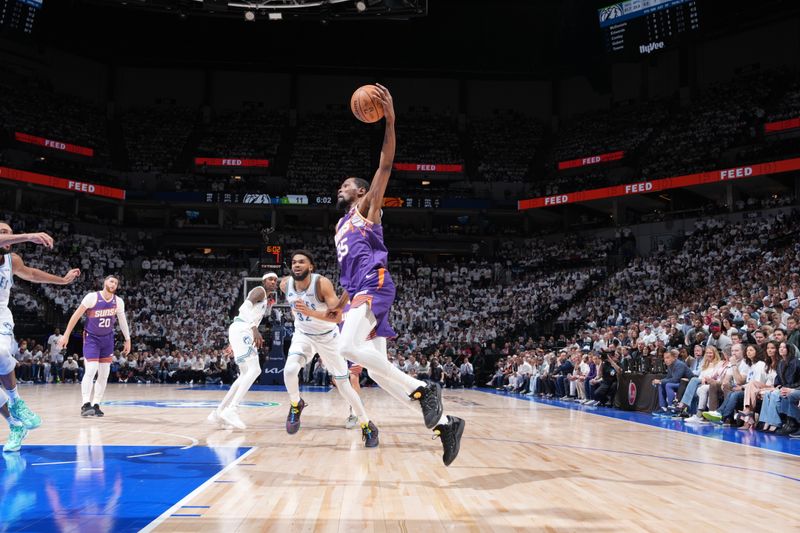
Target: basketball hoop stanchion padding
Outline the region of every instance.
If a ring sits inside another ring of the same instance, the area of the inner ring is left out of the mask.
[[[285,365],[284,346],[284,342],[286,335],[286,329],[283,324],[282,312],[288,310],[288,306],[284,304],[273,305],[273,312],[270,317],[270,337],[265,339],[265,349],[266,355],[262,369],[259,384],[266,385],[284,385],[283,370]]]

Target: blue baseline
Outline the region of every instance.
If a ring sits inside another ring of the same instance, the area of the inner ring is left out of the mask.
[[[230,389],[230,385],[199,385],[197,386],[190,386],[178,388],[177,390],[220,391]],[[279,392],[286,392],[285,386],[281,385],[252,385],[249,390],[254,391]],[[323,386],[315,386],[303,385],[299,387],[301,392],[329,392],[333,387]]]
[[[24,446],[22,453],[2,454],[0,474],[0,531],[46,532],[76,530],[89,530],[123,532],[138,532],[249,449],[194,447],[188,448],[156,446],[70,446],[66,445],[40,446]],[[128,457],[148,453],[159,453],[143,457]]]
[[[602,416],[635,423],[738,444],[792,455],[800,456],[800,439],[795,439],[754,431],[744,431],[715,424],[705,424],[701,425],[685,424],[681,418],[657,417],[647,413],[619,410],[614,408],[585,406],[572,402],[534,397],[488,389],[474,389],[481,392],[547,405],[560,408],[581,411],[594,415]]]

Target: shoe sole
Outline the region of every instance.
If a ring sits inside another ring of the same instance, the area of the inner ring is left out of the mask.
[[[458,425],[456,428],[456,445],[454,454],[448,463],[446,460],[444,463],[446,467],[452,464],[457,457],[460,451],[460,442],[463,435],[466,424],[464,420],[459,418],[453,417],[457,420]]]

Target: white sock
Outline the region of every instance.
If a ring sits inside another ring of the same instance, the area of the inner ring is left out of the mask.
[[[14,403],[15,403],[21,399],[18,393],[17,387],[14,387],[14,388],[10,390],[6,389],[5,391],[9,401],[9,407],[14,405]]]
[[[100,363],[99,365],[97,379],[94,389],[94,397],[92,405],[99,404],[102,402],[106,388],[110,370],[110,363]]]
[[[291,353],[287,358],[284,370],[284,382],[291,401],[294,406],[300,401],[299,380],[299,374],[305,362],[306,358],[304,355],[296,353]]]
[[[82,404],[90,403],[91,396],[94,378],[98,371],[99,363],[96,361],[85,361],[85,372],[81,382]]]

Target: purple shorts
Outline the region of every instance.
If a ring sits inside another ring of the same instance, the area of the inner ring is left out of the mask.
[[[83,354],[86,361],[96,361],[102,363],[108,363],[112,362],[112,357],[114,350],[114,343],[115,337],[113,333],[108,335],[98,336],[84,332],[83,339]]]
[[[375,335],[392,339],[398,335],[392,328],[389,322],[390,311],[396,294],[396,288],[388,271],[384,268],[379,268],[374,274],[364,279],[355,294],[351,294],[351,302],[345,308],[344,312],[364,304],[368,305],[377,320]]]

